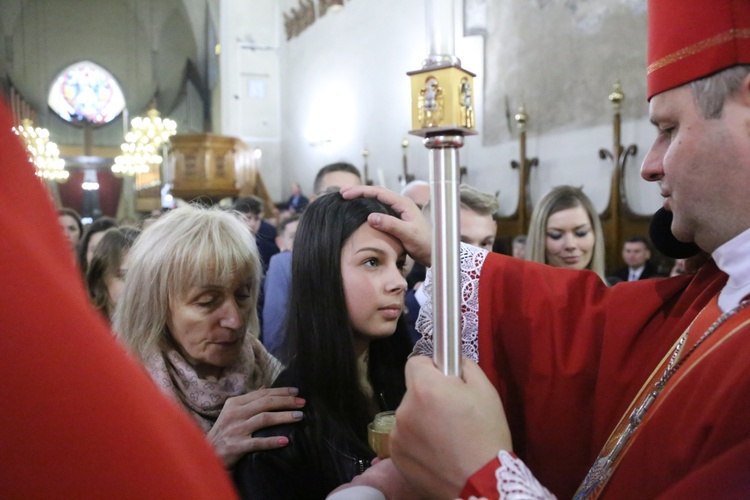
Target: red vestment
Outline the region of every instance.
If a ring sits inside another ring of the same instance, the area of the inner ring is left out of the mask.
[[[11,133],[11,120],[0,103],[0,150],[2,154],[0,185],[0,397],[3,406],[0,430],[0,498],[235,498],[227,473],[200,430],[181,409],[164,397],[143,369],[127,354],[89,302],[71,249],[65,240],[49,198],[20,144],[20,139]]]
[[[608,289],[594,273],[564,270],[490,254],[482,267],[479,288],[479,363],[503,398],[516,452],[543,485],[561,498],[571,498],[630,403],[697,314],[715,297],[728,278],[710,261],[696,275],[620,284]],[[673,376],[637,431],[603,494],[605,498],[706,497],[747,497],[750,493],[750,331],[750,310],[745,309],[717,330]],[[498,497],[493,466],[486,466],[469,479],[463,495]],[[684,352],[691,348],[703,331],[690,335]]]

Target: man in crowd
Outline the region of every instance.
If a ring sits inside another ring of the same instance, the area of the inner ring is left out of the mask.
[[[463,269],[462,291],[478,310],[478,327],[469,326],[463,340],[478,349],[479,366],[463,360],[464,380],[444,376],[427,357],[413,357],[407,365],[407,389],[391,437],[392,462],[386,459],[354,482],[375,485],[390,493],[401,484],[392,473],[397,469],[411,486],[429,497],[470,497],[503,498],[522,491],[537,499],[550,496],[586,498],[744,498],[750,489],[750,327],[750,197],[750,5],[745,0],[649,0],[648,98],[657,136],[642,165],[642,178],[660,185],[665,208],[673,214],[671,229],[678,241],[693,242],[713,257],[694,274],[663,280],[643,280],[607,289],[598,277],[462,248],[472,264],[471,273]],[[401,239],[414,259],[430,264],[429,230],[409,201],[385,191],[365,187],[350,189],[344,196],[372,195],[392,205],[402,218],[372,215],[370,224]]]
[[[405,185],[401,190],[400,194],[414,201],[418,208],[422,209],[430,200],[430,187],[428,182],[421,180],[414,180]]]
[[[287,203],[287,210],[292,213],[296,213],[298,214],[302,212],[309,202],[309,199],[302,194],[301,189],[299,183],[295,182],[291,184],[291,195]]]
[[[361,175],[356,166],[346,162],[339,162],[326,165],[320,169],[315,178],[313,188],[313,195],[311,201],[333,188],[341,189],[352,186],[361,185],[362,183]]]
[[[232,209],[244,215],[247,226],[255,236],[263,267],[264,272],[267,270],[271,257],[280,251],[275,242],[276,230],[271,224],[264,221],[265,212],[263,201],[257,196],[252,195],[247,197],[239,198],[234,204]]]
[[[651,254],[647,240],[641,236],[631,236],[624,242],[622,252],[622,258],[626,265],[613,273],[613,276],[620,281],[634,281],[661,276],[654,264],[650,262]]]
[[[277,228],[278,234],[276,242],[281,252],[272,257],[269,266],[263,285],[265,298],[263,309],[263,343],[267,350],[276,357],[280,359],[282,354],[281,349],[287,312],[287,299],[291,284],[291,262],[294,238],[299,221],[299,214],[293,214],[281,220]]]
[[[519,259],[525,259],[526,243],[527,239],[527,235],[519,235],[514,237],[512,241],[512,256]]]
[[[460,237],[462,242],[491,251],[496,240],[497,225],[494,216],[498,210],[498,201],[492,194],[482,192],[466,184],[462,184],[459,189],[461,207],[460,208]]]

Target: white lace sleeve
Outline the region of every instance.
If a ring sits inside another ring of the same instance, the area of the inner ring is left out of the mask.
[[[499,451],[498,458],[501,465],[495,472],[495,476],[497,480],[497,489],[500,499],[514,500],[529,499],[549,500],[557,498],[551,492],[542,486],[523,462],[519,459],[514,457],[505,451]]]
[[[478,330],[479,284],[480,272],[488,252],[480,248],[461,243],[460,248],[461,271],[460,275],[461,293],[461,333],[462,343],[461,348],[462,354],[478,363]],[[432,356],[433,352],[433,316],[432,301],[428,300],[421,308],[416,327],[422,336],[415,346],[413,354]],[[428,269],[425,281],[422,286],[429,297],[432,298],[432,269]]]

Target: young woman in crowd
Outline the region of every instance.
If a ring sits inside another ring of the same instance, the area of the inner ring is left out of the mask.
[[[109,321],[114,313],[115,307],[121,294],[124,283],[124,262],[128,251],[132,246],[140,233],[139,229],[128,227],[120,227],[118,228],[111,228],[105,231],[94,252],[87,271],[86,282],[90,297],[95,307]]]
[[[157,385],[195,418],[227,468],[231,468],[245,453],[288,445],[288,439],[283,436],[254,437],[253,433],[264,427],[300,421],[305,400],[296,397],[297,389],[288,387],[264,388],[272,384],[281,368],[277,360],[268,354],[257,339],[258,329],[256,303],[261,275],[261,266],[253,236],[237,214],[185,205],[170,212],[143,231],[129,252],[127,278],[114,316],[114,330],[143,363]]]
[[[402,270],[406,255],[400,241],[373,229],[366,223],[369,213],[395,213],[376,200],[363,198],[346,201],[336,192],[322,196],[308,206],[298,225],[293,255],[292,284],[286,335],[282,351],[288,367],[279,378],[276,385],[295,385],[307,402],[304,422],[283,428],[291,443],[287,448],[246,456],[236,467],[234,477],[241,494],[249,498],[323,498],[331,491],[368,468],[374,455],[367,442],[367,426],[378,412],[396,409],[405,391],[404,367],[411,346],[402,316],[403,302],[406,285]]]
[[[79,241],[83,233],[83,227],[80,216],[74,209],[64,207],[58,210],[58,221],[71,248],[75,253]]]
[[[525,254],[526,260],[548,264],[552,266],[579,270],[586,269],[594,271],[604,280],[605,268],[605,249],[600,219],[591,201],[580,189],[569,186],[558,186],[543,197],[535,207],[532,214],[527,238]]]
[[[97,245],[101,240],[105,231],[114,227],[118,227],[118,223],[114,218],[104,216],[99,218],[86,227],[78,247],[78,257],[80,268],[85,276]]]

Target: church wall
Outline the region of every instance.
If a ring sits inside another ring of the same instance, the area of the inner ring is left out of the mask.
[[[278,0],[252,0],[252,9],[246,0],[222,0],[220,8],[221,29],[219,35],[221,43],[220,69],[221,73],[219,92],[213,95],[221,101],[221,120],[214,123],[214,133],[240,138],[252,148],[261,150],[262,154],[258,165],[265,185],[274,201],[282,199],[281,193],[288,181],[282,168],[281,147],[280,97],[279,44],[282,29]]]
[[[288,196],[288,182],[298,180],[309,195],[315,173],[323,164],[344,160],[363,168],[362,150],[369,149],[369,177],[378,185],[382,180],[388,188],[398,190],[402,164],[401,141],[408,136],[407,158],[410,171],[421,179],[428,179],[428,154],[418,137],[406,135],[410,126],[409,80],[405,73],[420,68],[425,55],[424,1],[348,0],[339,12],[328,12],[287,42],[280,14],[299,8],[298,0],[279,0],[280,167],[278,177],[284,179],[269,190],[276,200]],[[612,163],[598,158],[599,149],[612,150],[612,112],[607,97],[617,76],[591,66],[603,61],[608,54],[600,54],[602,61],[563,51],[540,61],[569,68],[550,72],[558,79],[573,71],[601,79],[585,92],[588,100],[583,113],[580,96],[573,99],[560,92],[554,107],[546,103],[548,89],[571,87],[565,82],[543,82],[545,71],[538,74],[539,85],[513,84],[526,91],[508,96],[510,119],[506,119],[506,106],[489,105],[484,96],[497,91],[484,89],[492,67],[496,78],[500,67],[516,68],[523,75],[523,60],[501,61],[488,59],[498,53],[485,48],[488,43],[513,43],[488,36],[463,36],[463,1],[456,1],[456,52],[465,69],[476,73],[475,92],[478,136],[468,137],[460,155],[461,165],[469,167],[465,181],[488,192],[499,192],[501,213],[508,214],[514,211],[518,197],[518,174],[509,164],[519,156],[518,132],[512,117],[521,101],[529,108],[527,156],[539,158],[539,165],[531,173],[531,196],[534,203],[553,186],[565,183],[583,187],[599,210],[604,210],[608,200]],[[626,190],[633,209],[639,213],[651,213],[661,205],[657,186],[642,181],[637,172],[655,134],[646,117],[645,90],[645,70],[642,65],[643,40],[639,40],[634,56],[622,59],[627,66],[622,79],[626,99],[623,106],[622,145],[637,144],[638,156],[629,159],[626,174]],[[558,17],[569,11],[569,34],[561,22],[558,30],[567,37],[579,36],[574,10],[564,11],[568,6],[582,3],[538,0],[530,3]],[[608,30],[616,20],[643,14],[632,6],[641,0],[603,0],[599,4],[609,8],[615,19],[604,19]],[[539,51],[551,46],[549,41],[540,42]],[[497,9],[497,2],[487,1],[488,9]],[[505,132],[491,136],[492,126]],[[630,20],[629,29],[635,29],[638,19]],[[520,23],[534,19],[527,12]],[[577,40],[577,47],[585,46],[585,41]],[[529,3],[513,0],[514,5]],[[533,36],[524,42],[535,43]]]

